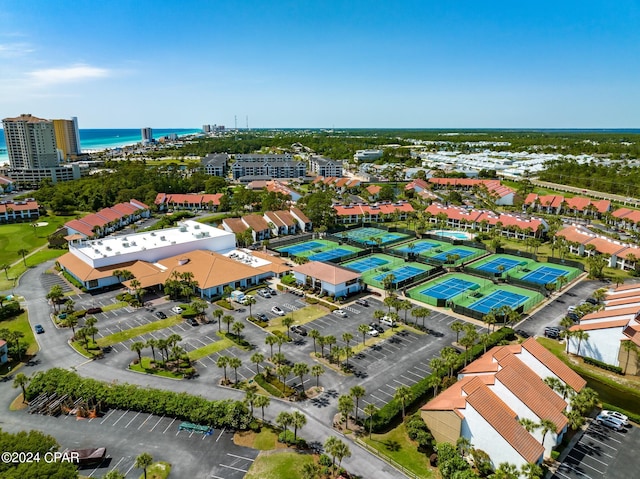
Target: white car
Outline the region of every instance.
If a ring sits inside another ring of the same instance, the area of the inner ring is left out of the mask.
[[[176,314],[181,314],[183,311],[181,307],[177,306],[171,308],[171,311]]]
[[[285,312],[280,308],[278,306],[274,306],[271,310],[271,312],[279,316],[285,316]]]
[[[368,335],[376,337],[380,334],[379,333],[376,329],[372,328],[371,327],[367,333]]]
[[[380,321],[382,323],[387,325],[391,327],[394,327],[396,324],[396,322],[391,318],[385,315]]]
[[[600,414],[600,416],[609,417],[614,418],[621,422],[624,426],[628,426],[629,424],[628,417],[620,412],[608,410],[602,410]]]
[[[342,309],[338,309],[334,311],[334,315],[335,314],[341,317],[347,317],[347,313],[343,310]]]

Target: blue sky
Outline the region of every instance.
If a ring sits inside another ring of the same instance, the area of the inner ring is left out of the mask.
[[[637,0],[595,1],[380,1],[180,1],[96,1],[34,0],[27,2],[0,2],[0,117],[29,113],[50,119],[78,116],[81,128],[198,127],[205,123],[233,126],[235,114],[239,126],[264,127],[511,128],[640,128],[640,4]]]

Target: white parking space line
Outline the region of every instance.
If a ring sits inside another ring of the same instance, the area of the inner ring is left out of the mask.
[[[100,423],[101,424],[103,424],[115,411],[115,409],[112,409],[104,418]]]
[[[246,473],[248,472],[248,468],[247,470],[231,466],[223,464],[218,464],[222,467],[223,467],[234,470]]]
[[[153,432],[154,430],[157,426],[162,420],[164,418],[164,414],[151,429],[150,432]]]
[[[220,433],[220,434],[216,440],[216,442],[218,442],[222,436],[225,431],[225,428],[223,428],[221,432]]]
[[[395,395],[386,392],[380,389],[378,389],[377,392],[384,394],[390,397],[392,397]],[[387,401],[383,401],[385,400],[380,399],[381,401],[385,402]],[[374,397],[377,397],[372,394],[370,394]],[[378,397],[377,399],[379,399]],[[394,390],[395,392],[395,389]]]
[[[605,446],[615,451],[617,451],[618,450],[614,447],[599,440],[595,437],[589,434],[586,434],[584,435],[592,439],[596,442]],[[619,442],[621,441],[616,441]],[[611,439],[613,439],[612,437]]]
[[[201,360],[197,360],[199,361],[196,361],[196,363],[206,368],[208,368]]]
[[[171,422],[165,429],[163,432],[163,434],[167,432],[167,431],[176,420],[175,417]]]
[[[114,424],[111,425],[114,426],[130,411],[128,409],[123,415],[118,418]]]
[[[409,378],[403,375],[400,375],[400,377],[410,382],[410,384],[412,384],[416,382],[416,380],[411,378]]]
[[[555,474],[555,475],[559,475],[564,477],[568,479],[573,479],[565,474],[564,474],[558,469]],[[590,477],[585,474],[584,476],[588,479]],[[562,467],[561,465],[560,467]]]
[[[583,461],[585,460],[584,459],[579,462],[580,467],[581,466],[585,466],[597,472],[598,473],[603,475],[606,471],[601,471]],[[580,472],[581,475],[584,475],[584,473]],[[573,470],[573,467],[572,466],[568,466],[571,467]],[[576,472],[578,472],[577,469]]]
[[[135,461],[124,474],[125,476],[125,478],[134,467],[135,465]]]
[[[147,421],[153,417],[153,414],[150,414],[143,422],[138,428],[139,431],[147,422]]]
[[[124,457],[122,457],[109,471],[115,470],[118,466],[124,459]]]
[[[583,447],[589,450],[591,450],[597,453],[598,454],[606,456],[610,458],[611,458],[615,457],[595,448],[589,445],[582,442],[580,442],[575,446],[578,447]]]
[[[417,377],[421,379],[423,378],[423,375],[420,375],[415,373],[411,371],[406,371],[407,374],[410,374]]]
[[[584,462],[587,458],[592,459],[601,464],[608,467],[608,463],[601,461],[592,455],[588,454],[581,459],[575,456],[571,456],[575,450],[578,454],[582,455],[585,453],[580,451],[576,451],[575,447],[568,455],[568,456],[580,461],[580,462]]]
[[[391,381],[393,381],[404,386],[410,386],[412,383],[407,384],[403,382],[396,380],[398,379],[394,379]]]
[[[254,459],[229,453],[226,454],[229,456],[230,456],[241,459],[246,460],[252,462],[254,462]]]
[[[417,366],[414,366],[412,367],[427,374],[429,374],[429,370],[424,369]]]

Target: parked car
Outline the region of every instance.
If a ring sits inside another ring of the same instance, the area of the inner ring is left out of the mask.
[[[347,313],[343,310],[342,309],[338,309],[332,312],[335,312],[333,313],[341,317],[347,317]]]
[[[609,417],[614,418],[620,421],[624,426],[628,426],[629,424],[628,417],[625,415],[617,411],[606,410],[602,410],[600,414],[600,416]]]
[[[381,320],[380,322],[387,325],[391,327],[394,327],[396,324],[396,322],[391,318],[385,315]]]
[[[367,330],[367,334],[372,336],[376,337],[380,334],[378,330],[373,328],[374,327],[370,327],[368,331]]]
[[[544,335],[549,338],[554,339],[558,339],[560,336],[560,329],[557,327],[545,327],[544,331]]]
[[[267,287],[266,290],[273,296],[277,295],[277,294],[276,290],[270,287]]]
[[[530,335],[528,332],[521,329],[517,329],[516,331],[515,329],[515,333],[525,339],[530,337]]]
[[[176,314],[181,314],[183,312],[182,308],[178,306],[175,306],[171,308],[171,311]]]
[[[290,327],[291,332],[293,332],[302,336],[307,336],[307,333],[306,328],[303,327],[298,325],[294,325]]]
[[[271,298],[271,294],[265,289],[260,289],[257,294],[262,297],[265,298]]]
[[[575,311],[576,310],[576,306],[569,306],[567,309],[568,312],[570,313]]]
[[[599,304],[599,301],[596,299],[592,297],[586,299],[586,302],[594,306]]]
[[[271,310],[271,312],[279,316],[284,316],[285,314],[285,313],[280,307],[276,306],[274,306]]]
[[[261,321],[267,322],[269,319],[267,315],[263,313],[260,313],[256,315],[257,319],[259,319]]]
[[[365,299],[358,299],[354,302],[357,304],[363,306],[368,307],[369,305],[368,301]]]
[[[569,312],[571,313],[567,313],[567,317],[576,323],[580,321],[580,316],[574,312]]]
[[[600,414],[596,417],[595,422],[600,425],[603,425],[612,429],[619,431],[623,430],[625,426],[620,420],[614,417]]]
[[[164,312],[160,311],[159,311],[155,313],[155,316],[160,319],[166,319],[167,317],[167,316]]]
[[[45,332],[45,331],[42,325],[40,324],[36,324],[34,327],[35,331],[37,334],[41,334]]]
[[[95,314],[102,313],[103,311],[101,307],[93,307],[88,309],[87,310],[87,314]]]
[[[194,318],[188,318],[187,321],[191,326],[197,326],[199,325],[198,321]]]
[[[384,332],[384,328],[383,328],[378,324],[374,322],[373,322],[369,324],[369,327],[379,332],[377,333],[382,333]]]

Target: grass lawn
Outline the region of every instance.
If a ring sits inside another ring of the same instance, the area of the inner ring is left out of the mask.
[[[34,333],[30,325],[27,312],[26,311],[12,319],[0,322],[0,328],[4,328],[10,331],[21,331],[25,336],[19,340],[21,344],[27,344],[27,348],[26,355],[34,355],[39,349],[38,345],[35,339]],[[12,363],[3,365],[0,369],[0,374],[6,374],[10,371],[9,367],[13,367],[16,363],[12,362]]]
[[[247,431],[239,431],[234,434],[234,444],[260,450],[273,450],[279,448],[285,448],[285,445],[277,442],[278,435],[278,431],[271,426],[267,425],[263,425],[259,432]]]
[[[132,328],[116,333],[100,338],[97,342],[100,347],[103,347],[111,345],[148,333],[173,326],[182,322],[182,319],[180,315],[175,315],[162,320],[160,320]]]
[[[367,434],[364,438],[364,442],[378,451],[383,455],[388,457],[412,472],[421,478],[427,478],[436,477],[435,470],[431,468],[428,457],[417,450],[417,444],[412,441],[407,435],[404,423],[385,434],[374,434],[370,440]]]
[[[294,319],[294,324],[299,325],[303,325],[328,314],[329,312],[327,308],[319,305],[309,305],[302,308],[286,314]],[[277,330],[286,333],[286,329],[282,324],[282,319],[285,317],[278,317],[269,320],[269,326],[265,329],[270,332],[273,332]]]
[[[7,274],[3,271],[0,275],[0,290],[11,290],[15,285],[15,281],[26,271],[28,267],[32,267],[46,261],[57,258],[66,253],[68,250],[53,250],[46,248],[25,259],[27,267],[19,256],[20,261],[8,270]],[[18,259],[14,259],[15,262]]]
[[[256,459],[243,479],[298,479],[304,477],[302,470],[305,464],[314,462],[313,455],[305,454],[282,450],[284,451],[261,452]]]
[[[636,416],[640,416],[640,379],[633,377],[626,377],[618,375],[585,363],[580,357],[567,355],[565,351],[565,345],[547,338],[538,338],[538,342],[544,346],[584,378],[587,382],[587,386],[595,390],[598,394],[599,400],[604,404],[612,405]]]
[[[166,479],[170,474],[171,468],[171,464],[164,462],[156,462],[147,468],[146,475],[146,479]],[[140,475],[140,479],[145,479],[145,475],[144,472]]]
[[[161,369],[157,369],[153,368],[151,362],[152,358],[144,356],[142,358],[142,362],[137,364],[131,364],[128,369],[143,373],[148,374],[166,377],[176,379],[183,379],[183,374],[169,371]]]
[[[198,348],[189,352],[188,356],[191,361],[195,361],[202,358],[223,350],[228,348],[234,345],[235,343],[229,339],[225,338],[221,338],[221,339],[214,342],[205,346]]]
[[[128,303],[124,301],[120,301],[120,302],[115,303],[102,307],[103,312],[110,311],[118,309],[125,307]]]
[[[365,345],[362,344],[362,334],[358,332],[357,337],[354,333],[354,342],[352,347],[353,355],[357,355],[360,352],[384,340],[385,339],[389,338],[403,330],[410,330],[406,325],[396,323],[398,324],[393,328],[394,329],[390,328],[386,330],[381,334],[375,337],[370,336],[365,333],[366,341]]]

